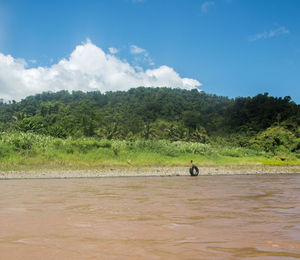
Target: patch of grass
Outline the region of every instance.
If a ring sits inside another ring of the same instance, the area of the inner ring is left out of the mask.
[[[63,139],[30,133],[0,133],[0,170],[41,169],[49,168],[50,169],[82,169],[97,168],[105,166],[186,166],[191,159],[199,165],[300,165],[300,159],[297,154],[289,153],[283,153],[275,156],[269,153],[246,148],[196,143],[177,141],[179,142],[172,142],[165,140],[137,140],[133,141],[107,140],[102,140],[95,138],[83,138],[77,139],[71,138]]]

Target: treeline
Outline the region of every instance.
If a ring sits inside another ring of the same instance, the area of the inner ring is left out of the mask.
[[[13,131],[32,132],[61,138],[74,137],[97,137],[103,139],[133,140],[140,139],[164,139],[172,141],[184,141],[205,143],[214,142],[230,142],[239,146],[263,147],[268,152],[278,148],[287,149],[292,152],[299,150],[300,124],[300,108],[290,97],[278,98],[270,96],[266,93],[251,97],[241,97],[233,99],[209,94],[195,90],[187,90],[164,88],[151,88],[139,87],[128,91],[106,92],[108,93],[74,91],[71,93],[64,91],[53,93],[43,93],[28,97],[19,102],[0,103],[0,132]]]

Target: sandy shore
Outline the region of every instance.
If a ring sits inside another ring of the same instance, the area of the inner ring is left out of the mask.
[[[81,178],[104,177],[127,177],[150,176],[189,176],[189,167],[157,167],[106,167],[101,169],[85,170],[39,170],[17,171],[0,172],[0,180],[9,179],[19,179],[42,178]],[[245,166],[236,165],[232,166],[215,166],[199,167],[199,176],[211,175],[256,174],[283,174],[300,173],[300,166]]]

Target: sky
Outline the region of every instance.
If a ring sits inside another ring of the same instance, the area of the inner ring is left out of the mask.
[[[107,91],[125,90],[140,86],[165,86],[175,88],[192,89],[196,88],[211,94],[226,96],[230,98],[252,96],[266,92],[275,97],[291,96],[296,103],[300,104],[300,1],[296,0],[0,0],[0,99],[9,100],[19,100],[27,96],[45,91],[73,90],[92,91],[99,90],[103,93]]]

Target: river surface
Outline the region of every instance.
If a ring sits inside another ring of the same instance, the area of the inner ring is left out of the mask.
[[[300,259],[300,175],[241,175],[235,176],[162,177],[97,178],[93,179],[53,179],[7,180],[0,181],[0,259],[6,260],[23,259],[72,259],[181,259]]]

